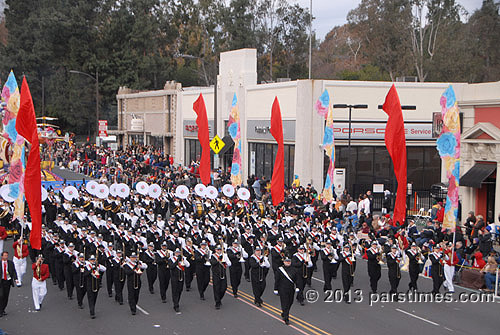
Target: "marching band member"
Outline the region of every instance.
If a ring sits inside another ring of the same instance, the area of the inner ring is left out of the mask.
[[[90,315],[92,319],[95,319],[95,306],[101,281],[102,274],[106,271],[105,266],[98,264],[96,258],[93,254],[86,263],[84,273],[86,280],[86,289]]]
[[[410,278],[409,287],[409,291],[417,291],[418,289],[417,282],[420,271],[420,266],[419,261],[421,261],[421,255],[418,247],[417,245],[414,241],[411,245],[411,249],[407,250],[407,254],[409,261],[409,274]]]
[[[154,295],[154,284],[156,280],[157,276],[157,272],[156,255],[154,248],[154,243],[150,242],[146,250],[140,255],[141,259],[147,266],[146,272],[148,284],[149,292]]]
[[[329,238],[325,243],[325,247],[321,251],[321,258],[323,262],[323,270],[324,284],[323,291],[332,290],[332,286],[331,283],[332,279],[336,279],[337,275],[338,265],[339,267],[338,259],[339,259],[336,248],[332,247],[332,242]]]
[[[292,261],[292,265],[298,273],[297,286],[298,290],[296,298],[303,307],[304,303],[304,296],[303,292],[308,278],[309,273],[308,269],[313,267],[313,263],[312,263],[310,254],[306,252],[306,249],[304,245],[299,245],[297,253],[293,254]]]
[[[345,242],[343,247],[343,251],[339,254],[339,260],[342,265],[342,280],[344,296],[344,301],[350,305],[350,301],[349,292],[353,282],[356,265],[356,259],[352,253],[351,246],[349,242]]]
[[[127,279],[128,301],[131,312],[132,315],[136,315],[136,308],[139,298],[140,291],[141,285],[141,277],[143,270],[147,269],[148,265],[138,259],[138,255],[136,253],[132,253],[123,266]]]
[[[386,257],[388,270],[388,276],[391,288],[390,291],[391,294],[397,293],[397,291],[401,277],[400,265],[402,258],[398,249],[397,245],[391,245],[391,252],[387,253]]]
[[[266,285],[266,279],[270,266],[267,256],[262,255],[262,251],[260,247],[256,247],[254,254],[250,258],[250,275],[252,287],[254,298],[254,302],[258,307],[262,306],[263,301],[261,298],[264,292]]]
[[[277,281],[278,293],[280,300],[282,311],[281,316],[284,321],[286,325],[289,325],[289,312],[291,307],[293,303],[295,292],[299,290],[299,288],[296,288],[298,277],[296,270],[291,266],[292,262],[290,258],[285,258],[283,261],[283,265],[278,268],[277,277]]]
[[[280,267],[283,266],[283,261],[285,258],[285,252],[284,247],[285,249],[283,238],[279,237],[276,242],[274,246],[271,249],[271,262],[274,275],[274,285],[273,290],[274,294],[278,295],[278,284],[277,280],[278,272]],[[277,225],[273,225],[273,229],[275,226]]]
[[[77,302],[79,308],[83,310],[83,299],[86,293],[86,280],[84,272],[85,272],[85,267],[86,263],[84,254],[80,253],[76,259],[72,263],[71,267],[73,278],[73,282],[76,290]]]
[[[72,264],[76,258],[78,252],[74,250],[76,246],[71,242],[65,250],[62,256],[63,265],[64,279],[66,283],[67,295],[68,299],[71,300],[73,299],[73,294],[74,288],[72,268]]]
[[[204,293],[210,281],[210,262],[209,262],[211,255],[211,250],[207,247],[207,243],[204,239],[201,243],[200,248],[197,249],[195,253],[196,271],[197,285],[199,294],[201,300],[205,300]]]
[[[195,252],[196,248],[194,247],[192,239],[188,237],[188,238],[185,239],[185,244],[183,247],[183,252],[190,263],[194,262],[195,260]],[[186,268],[185,273],[185,277],[186,275],[185,282],[186,290],[188,293],[191,289],[191,284],[193,280],[195,272],[196,272],[195,266],[191,267]]]
[[[184,272],[186,267],[190,267],[190,264],[185,257],[181,255],[181,251],[178,247],[174,253],[169,259],[169,267],[171,271],[171,286],[173,305],[174,309],[176,313],[180,313],[179,304],[181,295],[183,288],[185,278],[185,274]]]
[[[166,292],[168,288],[170,281],[170,271],[168,263],[168,259],[170,258],[170,252],[167,248],[167,244],[164,240],[161,245],[161,249],[157,251],[156,259],[157,267],[157,271],[159,283],[160,291],[160,295],[162,303],[166,303]]]
[[[368,259],[368,264],[367,268],[370,281],[371,293],[377,293],[378,280],[380,279],[381,275],[381,267],[380,263],[382,260],[382,253],[381,248],[376,240],[371,241],[371,247],[366,250],[366,254]]]
[[[123,305],[123,289],[125,284],[126,276],[125,271],[123,267],[126,260],[124,253],[121,249],[117,249],[115,254],[109,262],[113,269],[113,283],[115,290],[115,301],[122,305]]]
[[[223,245],[218,245],[215,249],[215,253],[211,255],[210,262],[212,270],[212,278],[213,288],[215,303],[215,308],[220,310],[221,302],[227,288],[227,280],[226,267],[231,266],[231,262],[228,257],[226,253],[223,252]]]
[[[432,293],[435,294],[439,293],[440,288],[443,282],[443,272],[444,274],[443,264],[444,262],[442,252],[437,245],[429,256],[429,258],[432,264],[431,269],[431,275],[433,283],[433,288]]]
[[[46,284],[46,280],[49,276],[49,270],[48,265],[43,263],[43,255],[40,254],[37,258],[36,263],[32,264],[33,275],[32,284],[32,292],[35,309],[35,311],[40,311],[44,298],[47,292]]]
[[[248,255],[244,249],[242,248],[237,240],[232,242],[232,247],[227,250],[227,254],[231,264],[229,267],[230,281],[233,292],[233,296],[238,299],[238,289],[241,282],[241,278],[243,273],[243,265],[248,257]]]

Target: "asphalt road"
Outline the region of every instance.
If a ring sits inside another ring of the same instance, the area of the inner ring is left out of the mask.
[[[181,298],[181,313],[177,314],[173,311],[169,289],[166,304],[162,304],[158,293],[151,295],[144,286],[146,279],[144,275],[137,316],[132,316],[126,301],[120,306],[101,289],[96,306],[97,319],[90,319],[88,309],[78,310],[76,300],[67,300],[65,291],[60,291],[48,281],[48,292],[40,312],[34,312],[31,290],[31,273],[26,274],[22,288],[12,288],[8,308],[8,315],[0,319],[0,328],[12,335],[33,334],[70,334],[74,335],[87,334],[173,334],[177,335],[188,334],[311,334],[315,335],[340,334],[487,334],[496,333],[498,329],[495,321],[500,310],[499,301],[478,303],[398,302],[373,303],[370,307],[369,296],[369,284],[365,261],[358,261],[353,289],[359,289],[352,299],[364,301],[348,305],[343,302],[324,302],[324,298],[321,268],[315,273],[312,288],[319,292],[319,301],[302,306],[295,302],[291,310],[291,325],[287,326],[281,321],[279,298],[272,293],[273,273],[268,274],[268,283],[264,297],[265,305],[261,308],[254,306],[250,282],[242,281],[240,298],[236,299],[227,291],[220,310],[215,310],[212,289],[208,287],[205,301],[199,300],[194,279],[194,289],[189,292],[184,291]],[[387,271],[383,270],[378,293],[389,291]],[[432,280],[421,277],[418,282],[420,291],[431,291]],[[460,293],[469,294],[473,291],[456,287],[452,298],[458,298]],[[408,275],[404,272],[399,290],[407,290]],[[341,289],[341,276],[333,282],[334,289]],[[126,300],[126,287],[123,294]]]

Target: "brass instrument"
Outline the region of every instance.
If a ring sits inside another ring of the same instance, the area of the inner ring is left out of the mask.
[[[179,281],[183,281],[184,279],[184,274],[183,267],[181,264],[180,269],[181,267],[179,274]],[[180,252],[181,252],[180,257],[180,261],[182,264],[184,256],[183,255],[183,249],[181,245]]]
[[[424,264],[423,260],[421,259],[423,258],[421,249],[419,246],[418,249],[416,257],[418,264]]]
[[[139,265],[140,265],[140,261],[138,258],[133,269],[134,271],[134,289],[136,289],[136,291],[139,287],[140,279],[140,275],[143,273]]]
[[[379,244],[378,248],[377,259],[379,265],[385,265],[386,263],[384,259],[384,255],[382,247]]]
[[[0,211],[0,219],[2,219],[6,217],[9,213],[9,210],[8,209],[4,209],[1,213]]]

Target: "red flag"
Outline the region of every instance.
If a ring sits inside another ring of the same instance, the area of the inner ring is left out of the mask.
[[[406,213],[406,198],[407,176],[407,159],[405,135],[404,123],[400,101],[394,83],[387,95],[383,108],[383,109],[389,116],[386,127],[385,134],[385,144],[393,162],[395,175],[398,183],[397,194],[394,211],[393,221],[402,224],[404,224]]]
[[[210,184],[210,150],[209,131],[207,114],[205,105],[204,100],[201,93],[199,97],[193,104],[193,108],[197,116],[196,123],[198,127],[198,138],[202,148],[202,152],[199,169],[200,176],[202,183],[206,185]]]
[[[41,250],[41,236],[42,216],[41,209],[42,205],[41,198],[41,179],[39,141],[38,136],[35,112],[30,91],[25,76],[22,83],[20,98],[20,106],[17,117],[16,124],[16,129],[18,133],[31,143],[31,147],[26,167],[24,181],[25,195],[31,215],[32,225],[30,236],[30,244],[33,249]]]
[[[275,206],[284,201],[284,152],[283,133],[282,120],[280,108],[279,103],[276,96],[272,107],[271,124],[270,131],[272,135],[278,143],[278,148],[276,156],[274,165],[272,178],[271,183],[271,194],[274,207]]]

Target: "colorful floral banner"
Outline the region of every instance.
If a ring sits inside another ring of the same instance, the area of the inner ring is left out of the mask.
[[[15,76],[11,71],[5,84],[2,91],[2,99],[5,104],[4,115],[2,120],[3,126],[3,138],[8,140],[13,149],[12,155],[10,159],[8,182],[10,190],[9,195],[15,199],[13,220],[16,219],[22,220],[24,215],[24,208],[25,204],[24,197],[24,183],[25,161],[24,138],[17,133],[15,126],[20,103],[20,94]]]
[[[454,232],[458,213],[458,200],[460,168],[460,125],[459,112],[453,87],[450,85],[441,97],[440,101],[442,114],[443,126],[441,134],[436,143],[440,155],[444,163],[446,175],[449,182],[442,229],[448,229]]]
[[[234,187],[242,185],[242,178],[241,174],[242,168],[241,154],[242,150],[241,138],[240,115],[237,103],[237,99],[236,94],[234,94],[232,102],[231,110],[229,116],[228,127],[228,131],[230,135],[234,142],[234,149],[232,162],[231,169],[231,182]]]
[[[324,188],[321,197],[324,203],[333,201],[333,185],[335,161],[335,148],[334,143],[333,120],[333,109],[330,103],[330,98],[327,90],[325,90],[316,103],[315,107],[318,113],[325,118],[326,122],[323,140],[323,147],[326,152],[326,154],[330,159],[329,167],[326,176]]]

